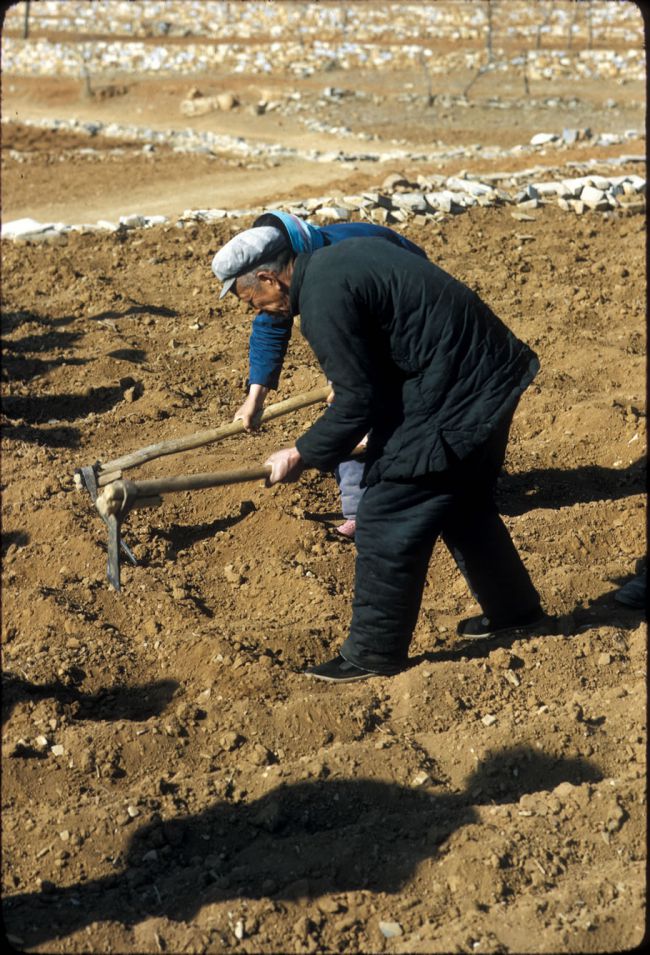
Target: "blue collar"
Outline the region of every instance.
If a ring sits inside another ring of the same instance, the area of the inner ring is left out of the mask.
[[[305,252],[309,253],[324,246],[325,240],[321,230],[295,215],[290,213],[274,211],[268,214],[280,220],[289,238],[293,252],[297,254]]]

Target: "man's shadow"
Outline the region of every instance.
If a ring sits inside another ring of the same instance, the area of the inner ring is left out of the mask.
[[[534,509],[558,509],[576,504],[604,500],[615,500],[646,492],[647,466],[646,460],[643,456],[624,468],[609,468],[597,465],[586,465],[570,469],[552,468],[534,468],[518,473],[505,472],[499,477],[497,497],[500,512],[509,516],[518,516]]]
[[[2,725],[8,720],[14,708],[21,702],[52,699],[63,705],[74,719],[82,720],[111,721],[121,720],[144,721],[150,717],[163,714],[179,685],[174,680],[160,680],[146,685],[109,687],[94,694],[85,693],[72,683],[66,683],[58,680],[43,684],[33,683],[10,672],[4,672],[2,679]],[[82,680],[86,674],[81,671],[72,674],[73,679]],[[35,750],[23,752],[23,756],[40,755]]]
[[[130,927],[153,916],[189,922],[204,905],[235,898],[285,900],[365,889],[375,893],[399,893],[424,859],[436,857],[438,844],[462,826],[479,821],[474,804],[515,803],[524,793],[550,790],[565,780],[575,785],[603,778],[595,765],[584,760],[556,758],[524,746],[490,754],[467,780],[463,791],[440,793],[371,780],[336,779],[280,785],[255,801],[235,803],[221,800],[198,815],[153,820],[135,831],[116,874],[63,887],[45,882],[39,892],[21,893],[4,899],[5,930],[28,948],[68,935],[96,922],[112,921]]]

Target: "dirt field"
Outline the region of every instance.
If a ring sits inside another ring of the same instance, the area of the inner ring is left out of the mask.
[[[639,944],[645,931],[646,759],[646,631],[642,613],[616,605],[612,595],[645,553],[645,216],[639,212],[573,215],[549,204],[518,222],[509,205],[471,209],[434,225],[402,227],[434,261],[473,287],[541,359],[542,371],[519,405],[500,491],[502,512],[549,612],[557,617],[557,634],[465,646],[454,637],[457,620],[478,610],[443,545],[436,548],[407,672],[338,688],[307,680],[300,670],[331,655],[347,633],[354,576],[354,546],[333,535],[340,504],[332,475],[308,472],[298,484],[267,489],[256,483],[168,496],[160,508],[132,513],[123,532],[140,563],[123,568],[121,594],[106,585],[106,531],[86,496],[73,488],[74,469],[151,443],[228,422],[243,399],[250,318],[231,295],[220,302],[210,257],[247,219],[110,234],[69,234],[55,242],[2,242],[3,894],[5,932],[14,949],[37,952],[618,952]],[[376,187],[387,174],[408,168],[284,162],[263,169],[162,149],[146,156],[138,146],[95,137],[93,158],[80,152],[88,139],[13,125],[3,127],[3,217],[80,223],[135,212],[177,214],[188,208],[265,202]],[[189,126],[177,110],[189,82],[135,77],[126,94],[93,103],[72,80],[3,76],[3,114],[19,120],[77,117],[131,123]],[[435,138],[444,142],[525,143],[540,129],[591,124],[597,130],[643,129],[639,84],[616,87],[620,111],[603,107],[612,88],[593,81],[581,112],[493,110],[477,91],[477,107],[438,118]],[[240,436],[129,472],[135,478],[260,465],[269,452],[292,442],[318,414],[317,407],[272,422],[255,435]],[[195,124],[270,141],[337,142],[270,113],[261,126],[242,110],[195,119]],[[309,347],[295,332],[276,399],[325,383]],[[378,117],[391,136],[418,144],[417,123],[388,95]],[[560,154],[563,161],[645,151],[642,141]],[[567,98],[576,87],[549,83],[546,93]],[[457,162],[414,170],[454,172],[468,165]],[[352,83],[330,73],[320,85]],[[560,163],[556,152],[533,162]]]

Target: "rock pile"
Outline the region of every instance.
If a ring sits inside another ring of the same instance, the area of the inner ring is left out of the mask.
[[[442,41],[484,41],[487,27],[486,5],[469,2],[402,4],[299,4],[287,2],[236,4],[224,2],[136,2],[107,5],[61,0],[31,6],[32,30],[48,30],[48,38],[22,40],[22,4],[9,9],[2,40],[4,73],[79,76],[83,67],[94,73],[121,72],[193,74],[218,68],[236,73],[290,73],[303,77],[328,68],[390,70],[426,65],[430,73],[444,75],[459,68],[476,69],[487,66],[487,53],[480,42],[477,50],[454,49],[443,54],[434,48]],[[493,69],[505,70],[525,64],[530,79],[541,80],[558,76],[626,80],[644,78],[643,21],[634,4],[590,2],[578,18],[571,4],[555,3],[540,17],[525,4],[501,4],[493,26]],[[529,41],[518,45],[531,48],[526,57],[508,57],[499,44],[514,37]],[[82,39],[102,32],[115,37],[111,41]],[[82,42],[72,41],[69,33],[81,34]],[[538,39],[546,47],[537,50]],[[628,46],[620,52],[621,41]]]
[[[238,104],[238,98],[233,94],[228,92],[212,96],[206,96],[196,89],[192,89],[187,98],[181,102],[180,110],[183,115],[191,116],[202,115],[215,111],[229,111],[235,108]]]
[[[216,70],[238,74],[292,74],[298,77],[306,77],[331,68],[344,69],[396,70],[419,67],[424,56],[429,73],[442,76],[459,69],[476,70],[487,67],[487,55],[484,50],[457,51],[441,54],[420,43],[376,43],[353,41],[328,41],[268,43],[188,43],[184,45],[152,45],[139,41],[86,41],[82,43],[44,39],[27,40],[2,35],[3,70],[6,74],[67,76],[78,77],[87,71],[95,75],[111,73],[174,75],[192,75]],[[560,76],[580,82],[587,78],[612,79],[623,82],[644,79],[645,61],[642,48],[635,48],[620,53],[612,50],[592,50],[569,54],[563,50],[529,51],[526,69],[530,80],[552,79]],[[497,48],[493,70],[504,72],[525,65],[522,56],[508,57]]]
[[[515,218],[527,220],[530,211],[554,201],[564,210],[580,214],[586,211],[607,212],[618,209],[634,212],[645,210],[646,179],[630,173],[618,176],[592,174],[549,181],[533,180],[522,187],[521,179],[534,177],[540,170],[531,169],[518,174],[498,173],[475,176],[466,173],[458,176],[419,176],[413,182],[401,174],[392,174],[383,181],[381,189],[342,197],[326,196],[295,201],[285,200],[262,208],[185,210],[175,223],[179,228],[192,221],[209,221],[258,215],[268,209],[283,209],[305,218],[313,217],[320,223],[359,220],[398,227],[409,220],[417,224],[443,220],[446,216],[461,213],[472,206],[512,205]],[[122,216],[118,222],[101,221],[95,224],[40,223],[29,218],[2,223],[2,237],[16,241],[65,241],[64,234],[70,231],[105,231],[124,232],[169,222],[165,216],[136,215]]]
[[[275,38],[298,35],[303,41],[335,35],[364,41],[391,34],[399,44],[421,36],[447,40],[482,39],[487,25],[487,6],[468,0],[438,0],[413,4],[299,4],[285,0],[276,0],[272,3],[234,4],[225,0],[166,0],[164,7],[156,0],[132,0],[128,3],[89,4],[83,0],[59,0],[55,3],[38,4],[32,12],[32,21],[40,30],[91,33],[110,33],[130,38],[213,36],[222,40],[249,39],[258,35]],[[635,42],[642,33],[641,17],[635,5],[593,1],[576,16],[575,6],[566,2],[555,2],[540,17],[526,4],[502,4],[493,23],[494,34],[528,39],[539,36],[547,47],[550,41],[591,41],[601,47],[609,41]],[[11,29],[22,29],[23,8],[17,5],[8,11],[6,23]]]
[[[499,146],[469,145],[453,147],[440,143],[425,150],[394,149],[378,151],[321,150],[317,149],[304,150],[277,143],[251,142],[240,136],[235,137],[192,128],[160,130],[130,124],[104,123],[100,121],[58,120],[23,120],[23,125],[76,132],[93,137],[99,135],[109,138],[143,142],[152,149],[159,145],[166,145],[179,152],[196,152],[205,154],[226,155],[274,161],[285,158],[300,158],[308,161],[353,163],[358,162],[421,162],[442,161],[459,157],[505,158],[551,147],[558,150],[572,146],[607,145],[620,144],[630,139],[643,138],[642,131],[631,129],[622,134],[604,133],[592,135],[590,131],[566,129],[561,135],[553,133],[538,134],[527,144],[518,145],[508,149]],[[621,161],[645,161],[645,156],[631,157],[626,155]],[[202,97],[183,101],[201,103]],[[332,135],[341,131],[336,128],[329,128]],[[2,123],[13,122],[10,118],[3,117]],[[229,107],[217,104],[220,109]],[[213,97],[203,97],[211,101]]]

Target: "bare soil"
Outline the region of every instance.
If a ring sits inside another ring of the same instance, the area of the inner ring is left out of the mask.
[[[123,530],[139,564],[124,567],[121,594],[106,585],[106,528],[72,479],[74,468],[228,421],[243,398],[250,319],[231,296],[220,302],[209,261],[221,244],[250,220],[161,227],[121,235],[71,234],[54,243],[2,243],[3,315],[3,891],[5,932],[15,949],[36,952],[586,952],[628,950],[645,934],[646,640],[644,617],[612,600],[645,551],[645,218],[640,214],[574,215],[548,205],[522,223],[503,207],[474,209],[434,226],[403,228],[437,263],[473,287],[540,356],[543,371],[520,403],[500,490],[501,509],[549,612],[557,616],[557,633],[464,646],[454,635],[458,620],[478,610],[443,545],[436,548],[407,672],[338,688],[309,681],[300,670],[336,651],[347,631],[354,576],[354,547],[332,533],[340,507],[333,476],[309,471],[297,485],[268,488],[252,484],[167,496],[161,508],[132,513]],[[101,158],[79,155],[77,137],[4,126],[3,131],[3,217],[78,222],[121,214],[264,202],[378,184],[392,168],[356,168],[292,162],[260,171],[164,150],[144,156],[139,146],[92,139]],[[130,122],[147,108],[146,124],[179,125],[178,106],[188,84],[136,82],[126,95],[86,104],[74,83],[3,77],[3,112],[21,119],[71,116]],[[239,437],[129,472],[134,477],[258,466],[273,449],[290,444],[319,412],[311,408]],[[307,345],[295,332],[277,399],[324,383]],[[308,135],[270,115],[264,129],[241,112],[196,120],[267,140]],[[476,108],[470,121],[473,141],[498,142],[493,110]],[[541,120],[502,110],[512,141],[526,142]],[[385,117],[399,137],[403,115],[391,100]],[[595,127],[610,130],[612,112],[600,110]],[[577,124],[559,110],[552,127]],[[9,148],[30,154],[24,163],[11,158]],[[557,153],[533,161],[558,163]]]

